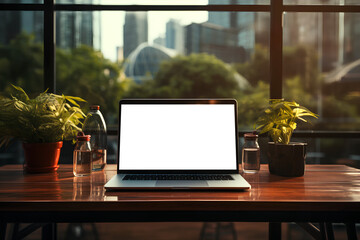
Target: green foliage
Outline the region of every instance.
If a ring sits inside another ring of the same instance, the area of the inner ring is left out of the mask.
[[[303,89],[312,94],[317,94],[316,90],[320,88],[321,81],[321,77],[318,66],[318,58],[315,50],[304,46],[300,45],[295,47],[284,47],[283,54],[283,75],[286,80],[298,77],[300,78],[302,83]]]
[[[240,90],[239,85],[235,77],[236,72],[229,67],[223,62],[214,56],[202,53],[203,54],[192,54],[188,56],[177,56],[168,61],[162,63],[158,72],[153,80],[149,80],[140,85],[133,85],[127,95],[129,97],[140,97],[180,98],[186,98],[233,97],[237,96]]]
[[[259,82],[265,82],[269,83],[270,81],[270,67],[269,52],[268,48],[265,47],[260,45],[256,45],[255,48],[253,55],[252,55],[250,60],[244,63],[238,63],[234,65],[235,69],[241,74],[249,81],[251,85],[255,87]]]
[[[88,46],[83,46],[67,51],[57,48],[57,67],[56,71],[57,75],[57,88],[64,94],[79,96],[88,100],[87,108],[90,105],[96,104],[101,106],[101,111],[108,121],[106,121],[115,123],[115,117],[118,107],[118,102],[122,97],[129,84],[130,80],[120,76],[122,69],[122,65],[118,65],[105,58],[104,57],[101,52],[95,50]]]
[[[99,52],[87,46],[83,46],[70,50],[56,49],[56,88],[58,93],[80,97],[88,100],[83,109],[93,104],[99,104],[108,125],[116,124],[116,120],[119,100],[124,97],[141,98],[207,98],[214,97],[236,98],[239,103],[239,123],[241,129],[250,129],[258,117],[262,109],[267,106],[269,97],[269,78],[270,74],[269,59],[269,50],[265,47],[257,45],[252,56],[248,62],[235,64],[233,69],[215,57],[205,54],[193,54],[189,56],[179,56],[163,63],[154,79],[145,81],[141,84],[136,84],[124,76],[122,66],[108,60]],[[344,97],[321,94],[322,85],[321,76],[318,69],[318,60],[315,51],[302,46],[295,47],[284,47],[284,73],[283,96],[290,101],[296,100],[300,105],[306,106],[312,110],[317,108],[322,120],[317,122],[316,129],[340,129],[353,130],[359,128],[359,96]],[[43,91],[43,47],[41,43],[35,43],[33,35],[21,34],[5,46],[0,45],[0,91],[13,92],[14,97],[17,91],[9,83],[22,87],[31,96],[35,93]],[[247,79],[251,85],[240,89],[238,80],[235,75],[234,69]],[[297,126],[301,129],[306,124]]]
[[[284,79],[290,79],[296,77],[300,77],[301,80],[304,87],[307,91],[312,91],[320,84],[320,74],[317,65],[317,56],[315,51],[304,46],[298,46],[294,47],[284,47],[283,54],[283,61]],[[250,60],[244,63],[238,63],[234,65],[235,69],[247,79],[252,86],[256,86],[259,81],[270,83],[270,57],[268,48],[260,45],[256,45],[253,54],[250,59]]]
[[[301,77],[298,75],[297,76],[290,78],[286,79],[284,83],[283,91],[283,95],[284,99],[286,99],[290,101],[295,101],[299,103],[300,105],[305,106],[310,109],[316,109],[317,105],[316,96],[318,96],[311,93],[311,92],[307,91],[305,87]]]
[[[55,142],[74,139],[78,131],[81,131],[82,119],[86,116],[79,107],[78,102],[85,102],[82,98],[70,96],[59,95],[43,92],[34,98],[30,98],[22,88],[12,85],[16,91],[10,96],[0,96],[0,147],[8,142],[13,138],[30,143]]]
[[[21,33],[11,41],[9,45],[4,46],[0,44],[0,90],[6,89],[10,90],[11,88],[9,83],[20,86],[28,92],[38,92],[43,90],[43,57],[44,53],[42,44],[35,42],[34,36],[23,33]]]
[[[260,116],[256,122],[256,129],[261,130],[260,134],[268,133],[274,142],[276,143],[289,144],[293,131],[298,127],[296,121],[299,120],[306,122],[308,121],[302,117],[312,117],[317,118],[318,116],[309,110],[295,102],[284,101],[283,99],[271,99],[268,107],[264,111],[262,115]]]
[[[87,108],[89,105],[96,104],[100,105],[102,113],[109,123],[116,123],[118,101],[122,98],[124,93],[128,88],[130,81],[124,77],[122,65],[118,65],[103,57],[102,53],[87,46],[81,46],[73,50],[56,49],[56,88],[58,93],[74,96],[78,96],[89,101],[82,107]],[[9,92],[14,91],[10,84],[22,87],[30,95],[43,91],[44,82],[43,73],[43,59],[44,53],[43,44],[36,42],[33,35],[22,33],[13,39],[9,45],[0,45],[0,91],[5,91]]]
[[[239,129],[250,129],[253,127],[254,123],[263,109],[267,106],[269,97],[269,84],[261,81],[256,84],[258,85],[253,87],[249,87],[241,91],[241,92],[237,98],[238,103]]]

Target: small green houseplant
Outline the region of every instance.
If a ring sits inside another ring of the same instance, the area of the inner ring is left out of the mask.
[[[22,88],[12,85],[13,89],[13,93],[8,96],[0,95],[0,147],[7,144],[12,139],[17,139],[22,141],[25,155],[25,169],[29,172],[46,172],[56,170],[61,147],[64,140],[74,140],[78,132],[81,131],[82,121],[85,116],[78,103],[86,101],[78,97],[52,94],[46,91],[31,99]],[[53,154],[56,159],[51,163],[48,163],[49,159]],[[51,149],[55,153],[50,153]]]
[[[292,102],[286,101],[283,99],[271,99],[269,105],[258,119],[255,126],[256,130],[260,130],[260,134],[267,133],[274,142],[269,142],[269,147],[268,151],[269,157],[269,169],[271,173],[283,176],[303,176],[305,168],[306,146],[306,143],[298,143],[290,142],[293,132],[297,127],[297,121],[309,122],[304,118],[309,117],[317,118],[319,116],[306,108],[293,101]]]

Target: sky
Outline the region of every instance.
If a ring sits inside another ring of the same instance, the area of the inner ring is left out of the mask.
[[[101,50],[106,58],[115,61],[116,59],[116,46],[123,46],[123,28],[125,16],[125,11],[101,11],[101,42]],[[187,25],[193,22],[197,23],[201,23],[207,21],[208,17],[208,13],[205,11],[183,11],[179,12],[159,11],[148,11],[148,35],[149,43],[153,43],[154,39],[160,36],[165,37],[165,32],[166,24],[168,20],[173,19],[179,20],[182,25]],[[187,0],[182,0],[180,4],[194,4],[194,0],[193,1]],[[203,4],[207,3],[207,0],[197,0],[195,4]],[[159,4],[162,1],[158,0]]]

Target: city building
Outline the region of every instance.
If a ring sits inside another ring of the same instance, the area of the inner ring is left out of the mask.
[[[124,57],[125,58],[127,58],[141,43],[148,42],[148,13],[146,12],[126,12],[125,17],[125,22],[123,28]]]
[[[294,46],[303,45],[315,50],[319,60],[318,66],[321,71],[324,72],[331,70],[339,63],[339,14],[329,13],[286,13],[284,19],[284,30],[283,32],[284,46]]]
[[[142,43],[128,56],[125,62],[125,74],[128,78],[132,78],[136,83],[140,83],[145,80],[152,79],[153,77],[159,69],[161,62],[169,60],[177,54],[176,50],[166,48],[162,46],[154,44],[155,45],[150,45],[147,43]]]
[[[56,11],[56,46],[65,49],[74,48],[83,45],[87,45],[99,50],[101,49],[101,21],[99,12]],[[37,11],[15,11],[17,12],[0,11],[0,33],[0,44],[7,44],[21,32],[33,34],[36,42],[42,42],[44,35],[43,27],[44,17],[43,12]],[[92,4],[98,2],[95,0],[62,0],[61,3],[75,4],[74,3]],[[13,1],[11,0],[0,0],[0,3],[25,3],[29,1],[23,0]],[[44,1],[38,0],[33,0],[33,3],[41,3]]]
[[[250,12],[209,12],[208,22],[214,24],[221,26],[225,28],[230,28],[237,32],[237,46],[242,47],[245,49],[247,55],[247,59],[249,58],[254,49],[256,44],[269,45],[269,14]],[[209,0],[209,4],[256,4],[259,0]]]
[[[99,50],[101,49],[101,20],[100,13],[95,11],[91,12],[63,11],[56,11],[56,45],[61,48],[65,49],[69,49],[78,47],[81,45],[87,45]],[[60,3],[77,4],[93,4],[99,2],[96,0],[64,0]]]
[[[184,28],[180,23],[180,21],[172,19],[166,23],[166,39],[165,37],[166,43],[166,47],[169,48],[176,50],[178,53],[183,54],[185,51],[184,46],[185,48],[185,41]]]
[[[224,27],[206,22],[201,24],[193,23],[187,26],[186,27],[186,42],[185,40],[186,52],[187,54],[196,53],[206,53],[214,55],[225,62],[229,63],[240,62],[244,62],[246,54],[244,48],[238,45],[237,40],[237,31],[233,29]]]
[[[42,12],[34,11],[0,11],[0,44],[8,44],[13,39],[21,32],[34,34],[35,41],[39,42],[43,42],[43,22],[44,16]],[[27,0],[0,0],[0,4],[3,3],[25,3]],[[33,3],[41,3],[41,0],[33,0]]]
[[[349,63],[358,59],[360,59],[360,14],[348,13],[344,14],[343,12],[340,16],[344,15],[343,36],[343,55],[344,53],[343,62],[345,63]],[[356,2],[352,2],[353,4]],[[351,4],[351,2],[348,3]]]
[[[360,58],[360,17],[358,14],[346,13],[314,13],[298,12],[296,13],[285,13],[284,20],[284,30],[283,32],[284,46],[288,46],[305,45],[317,50],[317,54],[319,61],[318,65],[321,72],[328,72],[338,67],[356,60]],[[323,0],[322,4],[337,4],[338,1],[334,0]],[[302,4],[311,4],[312,0],[303,0]],[[353,2],[344,0],[344,4],[352,4]],[[299,0],[294,1],[298,3],[299,3]]]
[[[124,60],[123,55],[124,57],[123,51],[123,47],[121,46],[117,46],[116,49],[116,62],[118,63],[120,63]]]
[[[165,47],[166,45],[166,41],[165,37],[160,36],[158,37],[153,40],[154,45],[155,44],[160,45]]]

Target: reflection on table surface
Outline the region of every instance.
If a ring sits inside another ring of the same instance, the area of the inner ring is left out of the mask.
[[[302,203],[305,208],[307,202],[319,202],[323,203],[340,202],[360,202],[360,171],[343,165],[307,165],[304,177],[289,178],[271,175],[268,170],[267,165],[262,165],[259,173],[242,175],[253,187],[247,191],[127,191],[108,192],[104,188],[104,184],[116,174],[116,165],[107,165],[104,171],[94,172],[89,176],[79,177],[73,177],[71,165],[61,165],[57,172],[46,174],[29,174],[24,172],[21,165],[8,165],[0,168],[0,201],[14,202],[19,201],[59,201],[64,202],[75,201],[98,202],[140,202],[145,201],[160,202],[164,201],[171,202],[205,202],[227,203],[222,206],[225,210],[231,203],[239,206],[243,203],[250,202],[266,205],[267,202],[293,202]]]

